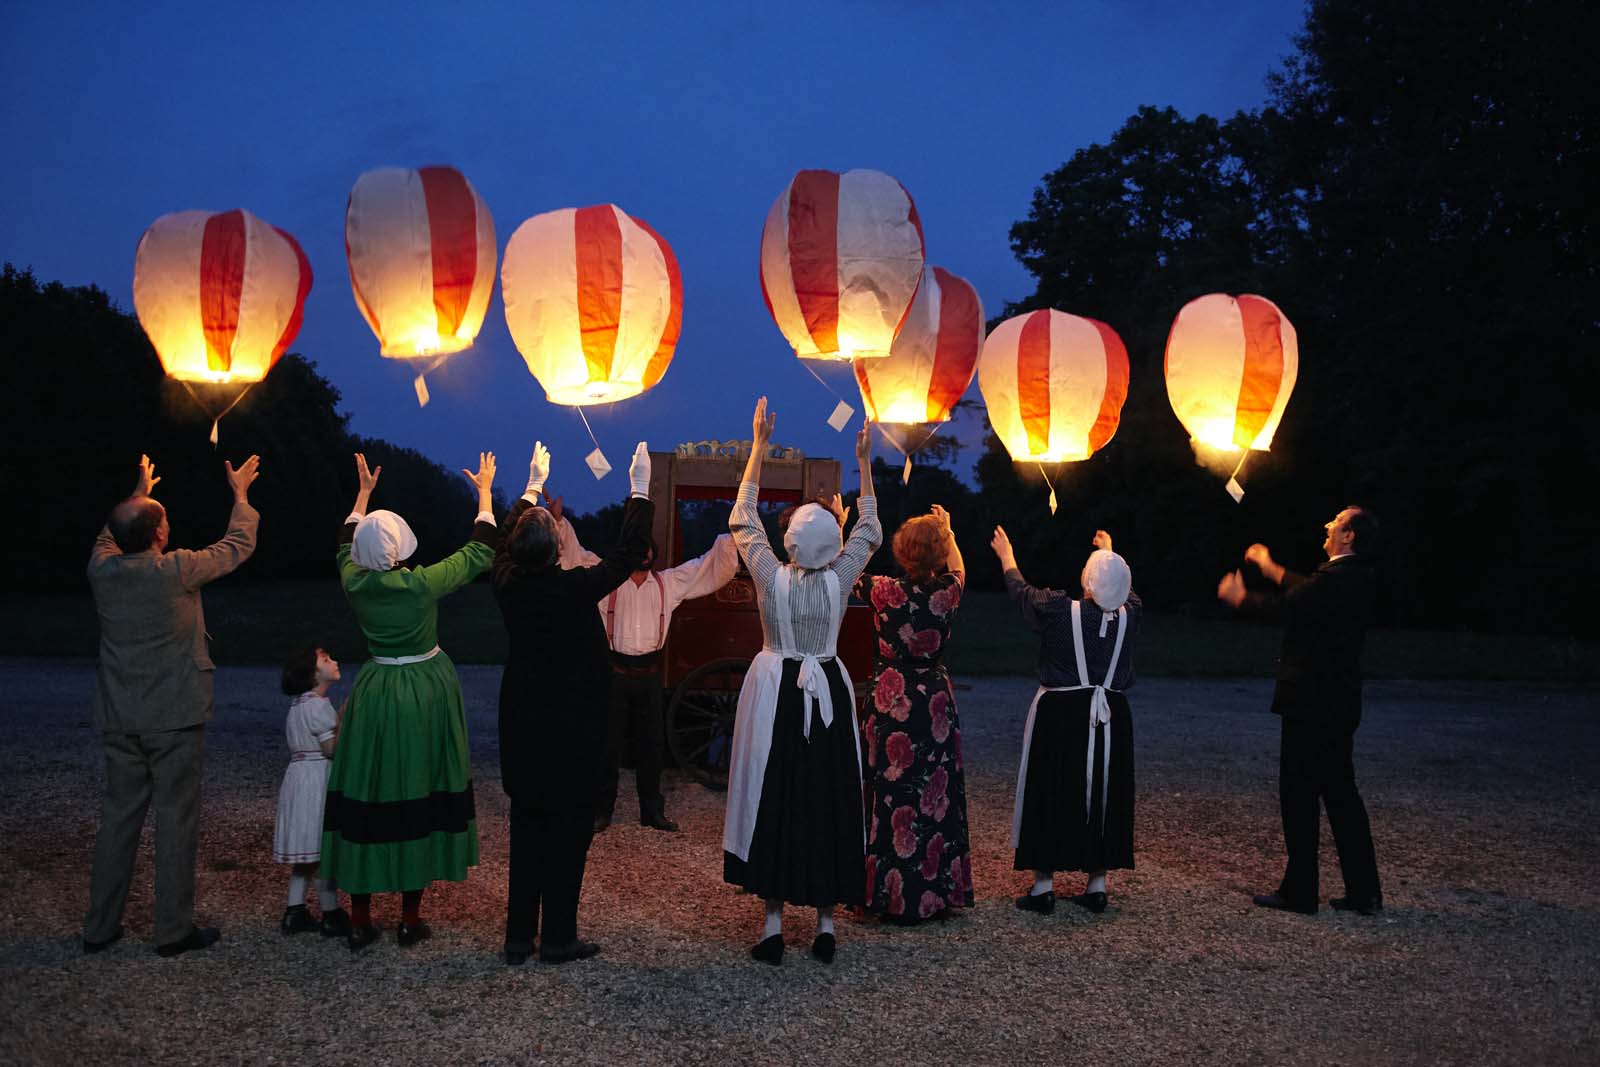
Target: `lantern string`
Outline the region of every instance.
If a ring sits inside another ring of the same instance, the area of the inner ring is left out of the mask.
[[[603,451],[593,431],[588,422],[581,405],[575,405],[575,409],[579,415],[587,432],[588,432],[592,442],[597,450]]]
[[[1042,462],[1036,462],[1041,474],[1050,490],[1047,503],[1052,516],[1057,512],[1057,495],[1053,484],[1043,466]]]
[[[214,447],[218,445],[220,420],[242,401],[258,382],[251,382],[220,412],[214,416],[209,438]],[[206,413],[210,413],[208,407],[200,398],[193,388],[191,383],[184,379],[179,379],[201,410]]]
[[[1251,450],[1246,448],[1243,455],[1230,476],[1233,479],[1237,479],[1238,474],[1242,471],[1249,456]]]

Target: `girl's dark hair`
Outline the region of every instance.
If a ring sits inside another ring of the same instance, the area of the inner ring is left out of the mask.
[[[295,650],[283,666],[281,678],[282,692],[287,695],[298,696],[315,688],[318,682],[316,678],[318,655],[322,650],[322,646],[314,644]]]

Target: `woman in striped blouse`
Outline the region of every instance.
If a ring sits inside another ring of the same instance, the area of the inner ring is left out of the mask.
[[[811,953],[825,964],[832,961],[835,945],[834,906],[864,903],[864,841],[859,742],[851,681],[836,653],[836,640],[850,591],[883,539],[871,477],[869,426],[859,431],[856,449],[862,484],[857,520],[848,540],[841,541],[840,522],[830,510],[812,502],[796,510],[783,537],[789,563],[781,563],[768,541],[757,507],[760,473],[775,421],[762,397],[755,407],[751,452],[730,519],[730,531],[755,584],[765,644],[747,672],[739,698],[731,762],[723,847],[725,880],[763,898],[766,911],[764,937],[750,952],[755,960],[776,965],[783,959],[782,910],[785,903],[816,908],[817,930]]]

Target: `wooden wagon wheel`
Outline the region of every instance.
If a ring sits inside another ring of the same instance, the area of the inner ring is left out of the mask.
[[[747,659],[726,658],[711,661],[693,670],[674,690],[667,712],[667,742],[676,764],[706,786],[718,790],[726,789],[738,695],[750,663]]]

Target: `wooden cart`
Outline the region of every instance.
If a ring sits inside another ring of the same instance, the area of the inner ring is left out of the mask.
[[[677,765],[697,780],[713,788],[725,788],[738,693],[749,665],[764,643],[753,584],[742,563],[736,577],[716,593],[683,603],[673,615],[663,652],[663,683],[666,688],[665,727],[668,749]],[[706,442],[669,452],[652,452],[651,498],[668,506],[657,506],[653,533],[662,558],[657,566],[672,566],[707,550],[710,544],[685,543],[686,511],[693,509],[725,516],[735,498],[748,454],[749,442]],[[759,500],[764,505],[798,504],[840,491],[840,461],[826,458],[805,458],[792,450],[775,448],[763,462]],[[847,607],[836,648],[855,685],[858,708],[870,677],[875,639],[870,606],[854,602]],[[701,522],[700,536],[709,534]]]

